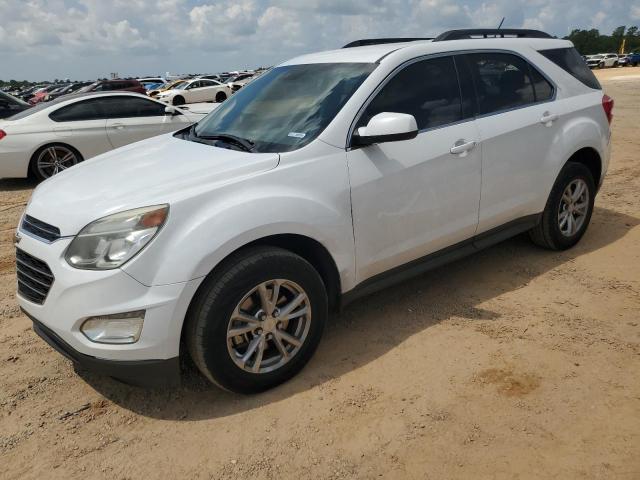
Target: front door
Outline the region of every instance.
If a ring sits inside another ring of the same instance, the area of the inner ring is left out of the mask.
[[[378,144],[351,150],[347,153],[351,187],[353,220],[356,248],[357,281],[362,281],[370,277],[472,237],[477,228],[481,181],[481,155],[478,131],[472,114],[464,106],[453,57],[438,57],[413,62],[404,67],[377,93],[356,124],[357,128],[366,125],[371,117],[382,112],[408,113],[415,117],[420,133],[412,140]]]

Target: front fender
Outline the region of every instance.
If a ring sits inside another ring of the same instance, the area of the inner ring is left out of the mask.
[[[273,183],[269,187],[268,176],[282,176],[283,167],[219,191],[207,194],[217,197],[213,200],[204,195],[183,201],[171,207],[169,222],[143,253],[125,265],[123,270],[145,285],[164,285],[204,277],[227,256],[239,248],[264,237],[281,234],[296,234],[312,238],[322,244],[332,256],[341,278],[342,285],[347,287],[353,284],[354,260],[354,244],[351,220],[349,190],[341,184],[348,181],[346,175],[331,185],[323,184],[313,189],[307,183],[297,187],[284,187]],[[314,195],[315,190],[323,194]]]

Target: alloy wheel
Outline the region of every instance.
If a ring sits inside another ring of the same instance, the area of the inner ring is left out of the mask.
[[[586,182],[581,179],[575,179],[567,185],[563,193],[560,203],[558,213],[558,225],[561,233],[568,238],[576,234],[582,227],[585,221],[589,208],[589,190]]]
[[[308,335],[311,323],[311,307],[308,295],[297,283],[283,279],[274,279],[262,283],[250,290],[242,299],[235,308],[228,323],[227,332],[227,345],[229,354],[236,365],[247,372],[259,374],[275,371],[287,363],[298,354]]]
[[[38,172],[42,178],[48,178],[78,163],[78,159],[75,153],[70,149],[66,147],[57,145],[45,148],[39,155],[36,160],[36,167]]]

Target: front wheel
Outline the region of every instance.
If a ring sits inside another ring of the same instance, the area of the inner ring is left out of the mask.
[[[565,250],[575,245],[582,237],[586,231],[592,215],[596,189],[593,177],[589,169],[581,163],[568,162],[560,173],[551,191],[544,211],[540,223],[529,232],[533,242],[542,247],[554,250]]]
[[[189,311],[185,332],[185,338],[190,355],[201,372],[211,381],[228,390],[240,393],[255,393],[271,388],[288,380],[300,371],[309,360],[318,346],[328,315],[328,300],[323,281],[314,267],[301,257],[283,249],[268,247],[255,247],[242,251],[226,260],[202,285]]]
[[[175,106],[185,105],[185,99],[181,95],[177,95],[179,96],[174,97],[172,104]]]
[[[215,97],[215,101],[218,103],[222,103],[223,102],[227,99],[227,95],[223,92],[218,92]]]

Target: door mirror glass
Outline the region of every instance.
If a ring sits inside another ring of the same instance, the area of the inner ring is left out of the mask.
[[[175,108],[171,106],[166,106],[164,109],[165,116],[166,115],[170,115],[172,116],[177,114],[178,113],[176,109],[177,108]]]
[[[352,138],[352,146],[365,146],[380,143],[409,140],[415,138],[418,133],[418,127],[414,116],[409,114],[388,112],[383,112],[372,117],[366,127],[360,127],[354,134]]]

